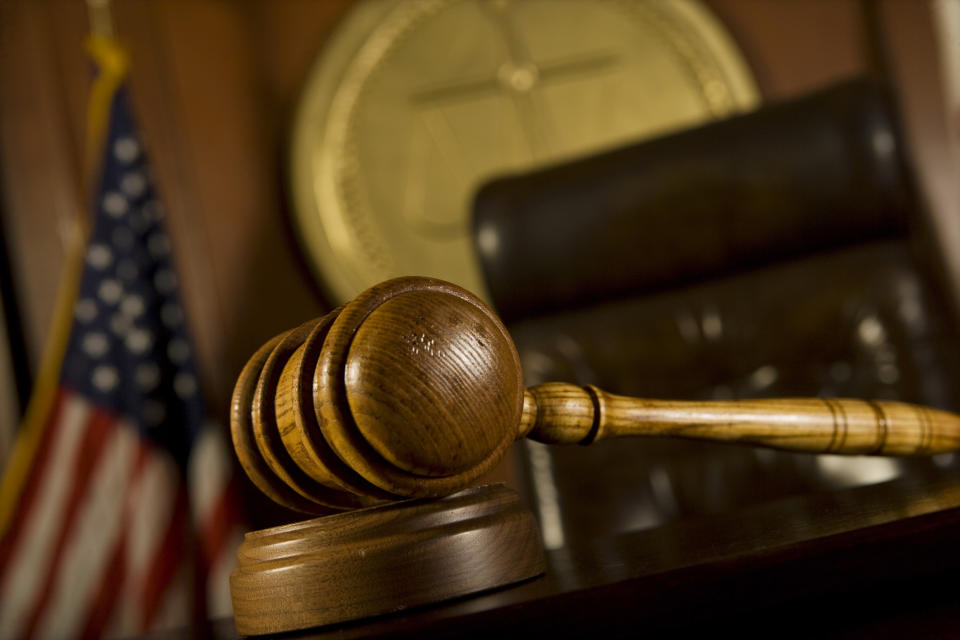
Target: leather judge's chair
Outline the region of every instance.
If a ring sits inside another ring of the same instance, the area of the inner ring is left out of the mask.
[[[505,177],[485,185],[474,202],[474,238],[492,300],[517,342],[528,386],[549,380],[574,381],[629,395],[700,399],[811,395],[902,400],[959,410],[960,348],[950,295],[939,279],[940,268],[912,182],[891,100],[882,88],[863,80],[702,128],[523,175]],[[565,449],[526,444],[528,476],[548,545],[606,536],[791,495],[881,481],[954,464],[951,457],[930,460],[844,459],[697,443],[635,439]]]

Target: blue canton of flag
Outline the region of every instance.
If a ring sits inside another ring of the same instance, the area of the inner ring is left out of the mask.
[[[129,636],[191,624],[203,616],[230,614],[228,576],[240,536],[231,464],[220,428],[206,421],[163,215],[122,87],[112,94],[94,221],[84,257],[67,345],[59,369],[59,383],[36,431],[35,447],[25,446],[22,481],[9,491],[5,475],[3,496],[14,495],[0,524],[0,638]],[[106,55],[120,55],[110,41],[96,43]]]
[[[142,435],[171,453],[180,467],[186,468],[188,454],[203,425],[203,413],[192,354],[171,257],[170,241],[163,225],[163,209],[155,197],[144,156],[127,108],[125,92],[119,91],[111,121],[96,220],[91,236],[75,312],[76,322],[64,360],[62,379],[65,386],[88,397],[95,405],[131,419]]]

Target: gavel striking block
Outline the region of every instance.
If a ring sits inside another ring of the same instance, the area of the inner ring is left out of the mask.
[[[891,455],[924,455],[960,449],[960,416],[930,408],[895,402],[819,398],[714,402],[663,401],[616,396],[591,386],[551,383],[524,389],[518,353],[504,325],[480,299],[459,287],[436,279],[414,277],[393,279],[369,289],[343,307],[271,340],[249,360],[235,387],[230,425],[237,456],[252,481],[277,503],[305,513],[362,510],[250,534],[239,551],[239,566],[230,579],[238,631],[243,634],[273,632],[358,618],[496,587],[537,575],[544,569],[532,516],[515,506],[503,488],[484,488],[437,501],[390,502],[414,498],[441,498],[469,488],[500,460],[512,442],[522,436],[553,444],[587,444],[604,438],[651,435],[731,442],[816,453]],[[422,566],[409,558],[432,558],[434,548],[445,548],[441,565],[431,565],[429,588],[393,599],[394,584],[406,584]],[[342,573],[356,579],[348,591],[330,587],[325,597],[315,595]],[[463,568],[476,561],[489,568],[477,580],[462,580]],[[488,542],[470,549],[446,544],[468,530],[466,538]],[[511,531],[508,535],[487,535],[491,521]],[[426,511],[453,527],[427,525]]]
[[[521,504],[516,493],[500,485],[469,489],[438,500],[414,500],[337,514],[250,533],[238,550],[238,567],[230,578],[236,629],[243,635],[274,633],[370,617],[445,600],[528,579],[544,572],[543,554],[532,514]]]

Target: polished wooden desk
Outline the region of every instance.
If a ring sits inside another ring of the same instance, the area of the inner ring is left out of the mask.
[[[960,565],[956,541],[960,535],[960,474],[955,466],[865,487],[792,497],[713,516],[691,519],[548,552],[548,574],[526,583],[487,594],[364,621],[290,634],[297,638],[489,638],[496,634],[572,637],[620,637],[652,632],[733,630],[782,636],[911,637],[960,633],[960,592],[955,577]],[[217,638],[237,637],[231,619],[216,621],[209,631]]]

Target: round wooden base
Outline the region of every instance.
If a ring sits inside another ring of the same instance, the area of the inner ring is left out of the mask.
[[[433,500],[414,500],[323,517],[249,533],[238,550],[238,565],[230,579],[236,629],[242,636],[274,633],[365,618],[487,590],[531,578],[544,572],[544,558],[534,518],[521,504],[516,493],[500,485],[473,488],[449,497]]]

